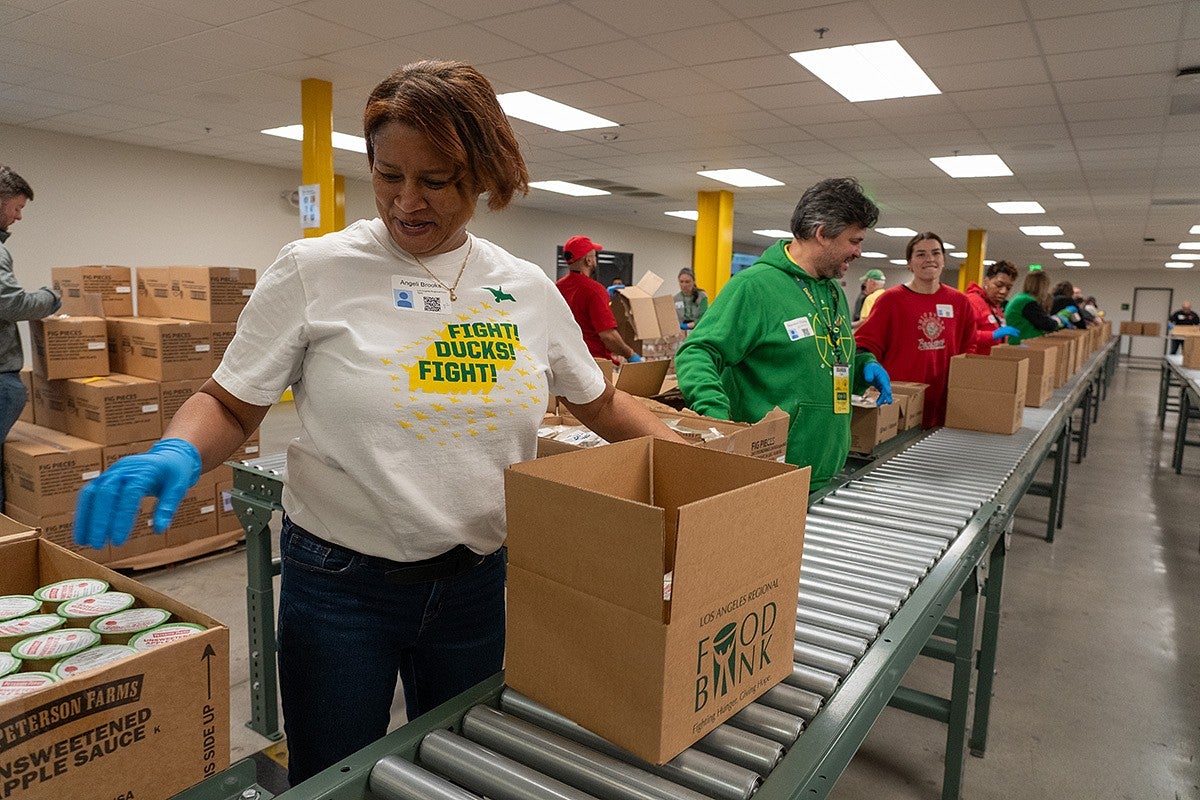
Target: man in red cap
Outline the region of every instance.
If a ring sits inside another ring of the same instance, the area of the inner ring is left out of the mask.
[[[609,295],[605,287],[591,277],[597,266],[597,252],[604,248],[585,236],[576,235],[568,239],[563,247],[564,259],[571,271],[555,284],[564,297],[582,331],[584,342],[595,358],[608,358],[618,364],[617,355],[631,362],[642,361],[641,357],[625,342],[617,331],[617,324],[609,306]]]

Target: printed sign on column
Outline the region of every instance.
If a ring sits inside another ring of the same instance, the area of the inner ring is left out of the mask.
[[[320,184],[309,184],[299,186],[299,207],[301,227],[305,229],[320,227]]]

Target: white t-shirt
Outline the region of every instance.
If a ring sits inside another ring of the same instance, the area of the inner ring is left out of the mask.
[[[471,255],[456,290],[457,301],[392,241],[381,220],[359,221],[343,231],[286,245],[256,287],[213,379],[234,396],[253,405],[270,405],[291,384],[303,433],[289,445],[283,504],[291,520],[318,536],[361,552],[405,562],[433,557],[462,542],[479,554],[495,551],[505,539],[503,468],[535,456],[536,431],[551,392],[579,404],[597,399],[606,385],[561,294],[537,265],[516,258],[488,241],[470,236]],[[421,260],[442,281],[451,286],[468,251],[465,243],[459,250]]]

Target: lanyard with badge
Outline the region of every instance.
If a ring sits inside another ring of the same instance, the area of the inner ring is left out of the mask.
[[[824,307],[819,303],[810,289],[800,278],[796,279],[814,309],[816,318],[826,326],[825,339],[828,346],[828,357],[820,348],[818,339],[818,353],[825,364],[831,368],[833,380],[833,408],[835,414],[849,414],[851,405],[850,401],[851,389],[849,360],[842,350],[841,341],[841,327],[836,316],[838,301],[836,289],[832,288],[832,283],[828,281],[830,298],[830,306]],[[833,359],[831,364],[829,357]]]

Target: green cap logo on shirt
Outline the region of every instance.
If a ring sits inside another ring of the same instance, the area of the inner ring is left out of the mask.
[[[515,302],[515,297],[512,295],[503,291],[503,287],[501,286],[497,288],[487,287],[482,287],[487,291],[491,292],[494,298],[495,302],[500,302],[507,300]]]

